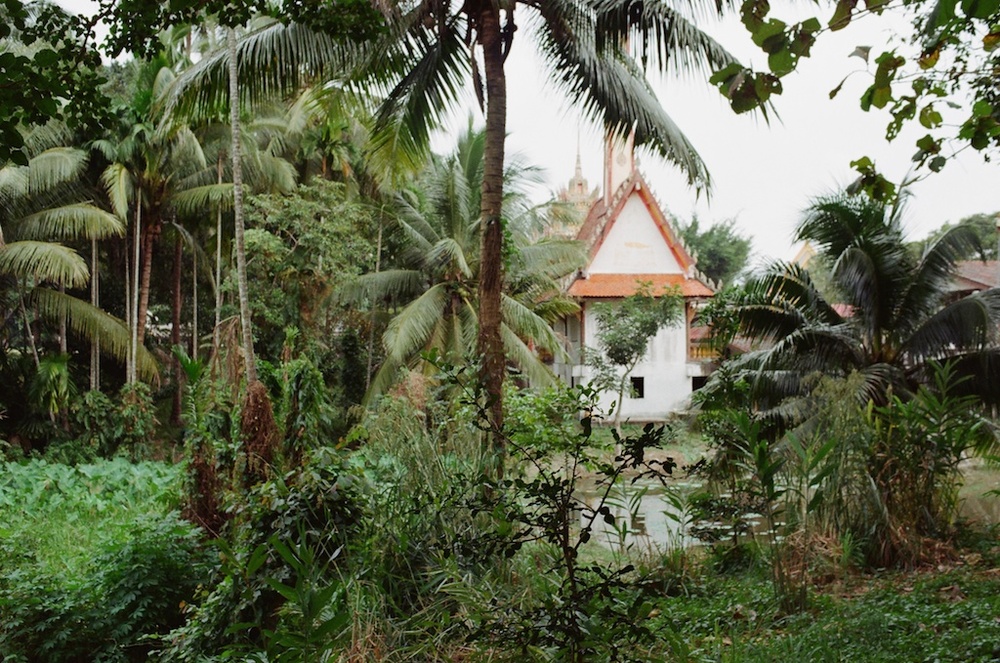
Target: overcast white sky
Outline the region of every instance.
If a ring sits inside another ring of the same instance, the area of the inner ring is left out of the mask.
[[[740,232],[753,238],[757,260],[792,258],[791,234],[799,215],[813,197],[840,189],[856,177],[848,163],[863,155],[870,156],[889,179],[898,182],[908,174],[920,127],[911,127],[890,144],[884,140],[887,113],[861,111],[858,99],[872,79],[863,60],[849,56],[857,45],[869,45],[875,55],[893,38],[893,20],[905,27],[905,20],[896,15],[891,19],[869,17],[840,32],[822,34],[812,56],[799,64],[799,71],[785,78],[785,92],[774,101],[781,120],[765,124],[759,116],[734,114],[720,94],[703,79],[653,81],[662,103],[701,154],[713,178],[712,198],[698,197],[678,171],[651,154],[640,154],[641,168],[667,211],[685,222],[695,214],[706,224],[734,217]],[[520,26],[508,64],[508,152],[518,151],[545,170],[549,185],[539,198],[559,188],[572,176],[579,139],[584,172],[592,187],[601,182],[603,134],[598,127],[583,121],[558,92],[543,82],[530,39],[530,26]],[[984,163],[980,154],[968,149],[939,172],[914,185],[906,219],[911,237],[922,237],[940,225],[978,212],[1000,212],[1000,190],[997,165]],[[700,25],[743,61],[762,69],[765,61],[736,17],[723,23],[700,21]],[[435,139],[435,149],[446,152],[453,144],[449,134],[464,126],[473,103],[471,99],[465,108],[456,112],[448,129]],[[63,4],[77,11],[89,11],[95,4],[90,0],[63,0]],[[797,3],[798,19],[816,12],[813,3]],[[792,10],[776,2],[771,14],[791,20]],[[830,101],[828,92],[854,71],[836,99]]]

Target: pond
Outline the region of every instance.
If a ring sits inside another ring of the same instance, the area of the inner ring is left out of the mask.
[[[700,487],[698,482],[673,480],[665,486],[658,483],[638,482],[632,486],[626,483],[612,491],[608,504],[615,521],[613,525],[605,523],[601,517],[596,518],[592,528],[593,539],[610,548],[616,548],[629,545],[644,549],[688,547],[702,545],[701,541],[687,533],[684,499]],[[960,492],[962,518],[981,524],[1000,524],[1000,497],[987,493],[1000,488],[1000,470],[980,464],[973,464],[964,470],[964,484]],[[592,508],[597,508],[601,494],[592,483],[578,493],[578,498]],[[759,520],[754,530],[763,533],[764,526]],[[587,524],[588,519],[581,513],[580,520],[581,527]]]

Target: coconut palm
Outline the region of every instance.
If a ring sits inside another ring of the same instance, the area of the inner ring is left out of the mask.
[[[629,43],[641,50],[643,63],[664,71],[722,67],[734,60],[722,47],[698,29],[684,12],[698,5],[657,2],[555,0],[543,3],[479,0],[462,3],[435,1],[421,3],[391,17],[390,42],[375,50],[376,58],[368,67],[367,84],[387,92],[378,117],[385,126],[403,125],[422,139],[444,111],[456,102],[466,76],[485,110],[486,122],[480,220],[479,328],[477,346],[483,362],[482,382],[493,400],[490,419],[497,430],[503,425],[501,390],[504,372],[503,309],[503,236],[502,223],[504,149],[506,134],[506,62],[520,26],[531,25],[538,51],[551,79],[592,118],[619,134],[634,130],[637,144],[647,144],[685,171],[692,184],[707,184],[708,174],[697,153],[660,105],[640,69],[627,51]]]
[[[758,403],[766,408],[784,403],[786,397],[806,393],[813,374],[844,376],[855,371],[863,375],[858,400],[884,406],[891,394],[904,398],[932,379],[934,363],[950,362],[957,377],[968,377],[957,388],[977,395],[986,403],[1000,405],[1000,351],[997,346],[1000,323],[1000,289],[991,289],[949,302],[947,296],[955,262],[979,246],[974,232],[964,225],[949,229],[915,257],[905,244],[901,223],[901,206],[888,207],[865,196],[836,195],[814,202],[797,229],[796,240],[808,240],[832,268],[833,290],[844,298],[839,302],[827,301],[805,267],[779,263],[747,284],[743,300],[736,310],[740,334],[766,347],[741,357],[736,365],[750,378]],[[774,412],[794,417],[796,412],[783,409]]]
[[[379,92],[383,99],[377,114],[375,150],[388,146],[397,154],[413,154],[426,140],[432,127],[461,101],[466,86],[475,91],[487,115],[480,203],[481,271],[479,280],[479,352],[483,357],[483,382],[493,399],[492,420],[498,429],[502,422],[501,390],[504,368],[501,311],[503,233],[501,228],[506,110],[505,61],[517,34],[531,34],[551,80],[588,115],[619,135],[634,129],[636,143],[648,145],[686,172],[692,185],[708,185],[708,173],[694,149],[664,111],[631,54],[640,53],[642,63],[665,73],[718,69],[735,61],[721,46],[697,28],[692,16],[696,11],[718,11],[730,3],[679,3],[621,0],[551,0],[544,2],[477,0],[461,3],[430,0],[419,3],[387,3],[389,29],[368,44],[353,77],[363,90]],[[247,76],[240,92],[248,97],[292,89],[315,79],[329,80],[358,64],[357,51],[294,24],[285,26],[272,25],[247,34],[240,52],[241,71],[261,73]],[[181,95],[187,102],[209,104],[221,94],[221,61],[206,61],[190,80],[207,82],[196,95]],[[532,27],[517,33],[519,25]]]
[[[124,228],[117,218],[83,199],[75,185],[87,163],[87,154],[81,150],[57,146],[65,137],[59,130],[49,127],[35,130],[25,143],[31,157],[27,166],[6,165],[0,171],[0,278],[9,297],[5,298],[20,310],[6,312],[4,318],[9,321],[19,320],[24,327],[23,339],[30,348],[37,367],[40,352],[36,346],[31,311],[56,324],[68,324],[70,330],[92,340],[98,340],[103,351],[124,360],[128,346],[127,330],[122,322],[93,305],[64,291],[86,287],[91,275],[86,260],[63,242],[81,239],[99,240],[124,234]],[[155,365],[147,353],[141,356],[141,368],[146,375],[155,375]]]
[[[415,189],[398,195],[396,222],[404,249],[403,266],[362,276],[350,291],[353,296],[371,301],[396,302],[397,308],[383,338],[386,357],[372,384],[368,396],[381,393],[392,386],[402,368],[420,365],[420,354],[433,348],[449,361],[467,360],[474,352],[479,313],[477,282],[482,268],[479,235],[480,187],[484,162],[485,132],[470,129],[460,137],[456,151],[445,159],[435,159]],[[502,302],[503,321],[501,332],[508,361],[534,383],[550,383],[554,377],[533,351],[539,347],[558,353],[561,347],[545,317],[567,312],[576,305],[560,296],[557,279],[583,265],[585,252],[578,242],[559,239],[544,239],[532,242],[530,232],[540,211],[529,205],[522,188],[535,171],[515,159],[506,168],[507,193],[505,201],[506,224],[513,243]]]

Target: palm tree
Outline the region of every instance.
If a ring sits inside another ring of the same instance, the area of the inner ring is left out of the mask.
[[[481,198],[478,353],[483,357],[482,381],[493,402],[491,417],[494,429],[502,428],[503,412],[501,395],[504,370],[502,331],[503,238],[502,223],[504,145],[506,136],[506,79],[504,65],[519,26],[532,24],[542,62],[548,67],[551,79],[584,109],[585,113],[619,135],[634,129],[637,144],[647,144],[684,170],[692,184],[707,185],[709,176],[695,150],[663,110],[639,68],[628,52],[629,43],[641,50],[643,63],[662,70],[716,69],[735,61],[724,49],[697,28],[681,10],[669,3],[610,0],[600,3],[566,0],[538,3],[479,0],[457,4],[440,0],[422,3],[391,17],[390,42],[377,49],[366,82],[387,91],[378,117],[387,125],[404,125],[421,138],[458,97],[462,78],[468,75],[487,116]]]
[[[484,164],[485,132],[470,129],[460,137],[455,152],[444,159],[435,159],[415,189],[398,195],[396,220],[404,247],[403,266],[362,276],[350,291],[353,296],[371,302],[396,302],[397,309],[384,335],[385,359],[371,386],[369,398],[391,387],[403,367],[419,365],[421,353],[435,348],[447,360],[457,362],[472,356],[480,315],[477,284],[482,270],[479,235],[480,185]],[[554,353],[561,348],[549,325],[550,319],[576,306],[561,296],[557,280],[583,265],[585,254],[579,242],[559,239],[530,240],[539,210],[530,205],[522,188],[535,171],[514,159],[506,169],[507,194],[504,205],[506,224],[513,243],[502,302],[503,321],[501,331],[506,356],[532,383],[550,383],[554,376],[538,358],[532,346],[541,346]]]
[[[459,102],[467,80],[486,110],[486,132],[480,202],[481,272],[478,281],[479,318],[478,349],[483,358],[483,382],[494,403],[491,416],[496,429],[502,426],[501,390],[504,371],[501,309],[503,238],[501,226],[506,125],[506,82],[504,64],[520,24],[533,26],[531,32],[552,81],[590,116],[618,135],[634,130],[636,143],[648,145],[686,172],[692,185],[708,185],[708,174],[697,153],[662,108],[629,49],[641,54],[643,64],[666,73],[718,69],[735,61],[729,53],[695,26],[689,15],[704,10],[699,4],[679,6],[662,1],[602,0],[549,0],[545,2],[477,0],[460,3],[431,0],[404,5],[387,2],[389,30],[366,45],[361,59],[356,50],[295,24],[266,26],[246,35],[240,50],[241,71],[261,73],[247,77],[240,92],[250,98],[290,91],[308,81],[329,80],[361,61],[353,76],[360,88],[382,94],[373,149],[388,148],[397,154],[412,154],[425,144],[431,128]],[[223,62],[221,58],[201,63],[188,80],[208,82],[197,94],[180,95],[182,105],[218,103]],[[720,10],[729,3],[713,3],[704,9]]]
[[[123,323],[92,304],[66,293],[66,289],[85,288],[91,276],[86,260],[63,242],[80,239],[98,240],[124,234],[124,227],[116,217],[83,200],[77,189],[78,179],[87,163],[87,154],[80,150],[57,146],[65,138],[59,130],[50,127],[35,130],[27,139],[27,148],[31,157],[27,166],[6,165],[0,171],[0,277],[11,290],[19,311],[3,316],[8,320],[20,319],[24,326],[24,338],[38,367],[39,354],[28,306],[42,317],[98,342],[103,351],[123,360],[127,354],[128,334]],[[146,376],[157,372],[151,357],[143,353],[140,367]]]
[[[957,387],[994,406],[1000,404],[1000,350],[996,347],[1000,330],[1000,289],[990,289],[953,301],[946,300],[955,262],[979,246],[973,230],[959,225],[942,234],[916,258],[906,246],[900,220],[902,206],[888,207],[865,196],[837,195],[815,201],[798,227],[796,239],[809,241],[832,269],[833,290],[844,299],[839,302],[828,301],[805,268],[792,264],[775,264],[763,275],[750,281],[736,312],[740,334],[765,346],[738,359],[735,365],[750,379],[757,404],[765,408],[788,403],[787,397],[807,393],[812,374],[843,376],[855,372],[862,374],[859,402],[885,405],[891,394],[905,398],[932,379],[935,364],[951,362],[958,377],[969,377]],[[773,413],[795,417],[796,412],[784,408]]]

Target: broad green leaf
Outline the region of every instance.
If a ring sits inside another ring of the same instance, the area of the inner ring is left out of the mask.
[[[943,120],[941,114],[935,110],[932,104],[929,104],[921,110],[919,117],[920,124],[926,128],[930,129],[939,126]]]
[[[839,0],[835,9],[834,15],[830,20],[828,26],[834,31],[842,29],[848,26],[851,21],[853,11],[857,4],[857,0]]]
[[[962,8],[963,12],[967,17],[979,19],[988,19],[1000,10],[1000,0],[962,0]]]

